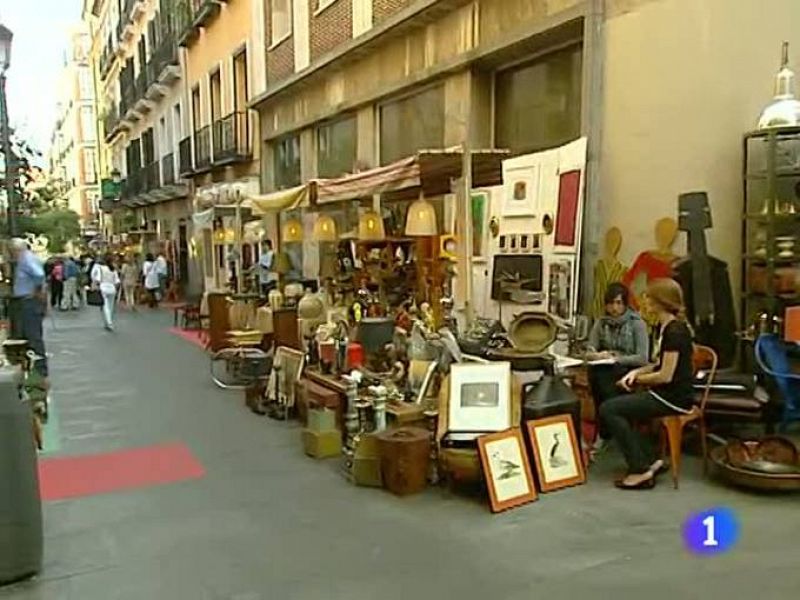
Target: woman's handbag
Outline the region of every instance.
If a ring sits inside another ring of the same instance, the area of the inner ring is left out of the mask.
[[[92,306],[102,306],[104,302],[102,294],[99,289],[89,288],[86,294],[86,301],[87,305]]]

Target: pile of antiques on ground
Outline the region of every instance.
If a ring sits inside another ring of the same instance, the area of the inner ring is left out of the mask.
[[[423,151],[396,163],[332,179],[316,179],[296,188],[212,208],[195,223],[206,244],[200,246],[211,287],[232,284],[181,308],[185,326],[202,328],[212,356],[212,377],[220,387],[244,389],[248,404],[255,412],[302,422],[301,443],[307,455],[320,459],[342,457],[345,474],[357,485],[384,487],[398,494],[414,493],[433,483],[485,483],[494,511],[535,499],[537,494],[585,482],[587,466],[600,452],[609,433],[597,413],[608,400],[635,390],[637,380],[663,386],[664,356],[660,347],[689,330],[687,356],[672,347],[678,366],[690,383],[674,411],[657,410],[647,419],[662,436],[669,461],[655,460],[648,471],[616,483],[625,488],[652,487],[659,472],[669,469],[678,488],[684,429],[697,429],[701,456],[727,482],[764,489],[800,489],[798,450],[788,438],[771,435],[775,425],[784,430],[800,419],[800,376],[797,371],[800,325],[800,257],[796,249],[800,212],[800,105],[792,97],[790,73],[784,64],[778,76],[780,92],[755,132],[745,137],[742,265],[730,266],[709,254],[706,233],[713,225],[706,193],[687,193],[654,224],[654,248],[641,251],[629,267],[619,259],[624,233],[614,226],[607,231],[596,264],[583,266],[583,214],[593,198],[585,197],[586,138],[546,152],[514,157],[503,151]],[[730,273],[741,272],[741,302],[735,302]],[[645,292],[654,284],[667,296],[648,299]],[[270,220],[277,244],[263,242]],[[680,234],[686,235],[686,253],[675,248]],[[767,434],[750,438],[753,424],[763,427]]]

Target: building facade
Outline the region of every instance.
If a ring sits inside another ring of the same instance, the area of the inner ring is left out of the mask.
[[[194,192],[194,212],[209,217],[196,219],[195,248],[205,289],[220,289],[234,277],[231,257],[236,245],[235,225],[236,203],[260,192],[260,157],[256,114],[247,106],[254,95],[263,92],[265,79],[262,29],[253,25],[263,21],[263,2],[259,0],[232,0],[225,2],[211,2],[200,0],[181,0],[178,4],[178,36],[185,53],[184,120],[183,138],[180,143],[181,166],[180,175],[188,179]],[[243,268],[249,268],[258,258],[259,244],[248,244],[242,257]]]
[[[141,254],[164,252],[173,268],[173,276],[183,287],[191,284],[190,246],[192,205],[189,187],[179,176],[179,143],[184,131],[183,106],[183,72],[177,34],[177,2],[170,0],[99,0],[91,6],[91,16],[96,22],[97,38],[104,48],[100,56],[99,73],[101,96],[104,176],[108,181],[115,176],[121,180],[121,187],[105,200],[104,206],[113,214],[111,239]]]
[[[624,236],[620,257],[625,264],[653,245],[653,225],[659,217],[676,216],[678,193],[694,190],[708,191],[716,226],[708,234],[710,250],[730,263],[739,261],[740,237],[729,232],[739,226],[741,207],[741,134],[753,128],[761,107],[769,101],[781,42],[788,39],[796,65],[800,50],[800,32],[791,26],[800,19],[800,2],[773,0],[766,11],[758,0],[741,0],[734,11],[726,0],[161,0],[86,0],[100,40],[101,137],[100,172],[106,179],[117,168],[125,180],[123,199],[107,203],[117,223],[157,238],[177,239],[198,284],[208,288],[223,285],[230,247],[230,214],[221,209],[208,228],[191,218],[215,206],[229,206],[243,195],[293,187],[315,177],[331,177],[388,163],[423,148],[444,148],[466,143],[475,148],[503,148],[515,155],[551,148],[585,135],[588,140],[586,203],[584,226],[584,282],[591,280],[590,272],[608,226],[619,225]],[[159,69],[160,57],[168,55],[169,70]]]
[[[94,84],[90,58],[91,37],[88,27],[81,25],[71,29],[63,68],[57,85],[58,101],[58,115],[51,140],[49,163],[51,177],[58,182],[58,188],[64,191],[62,199],[65,206],[79,215],[83,234],[89,239],[100,232],[100,184],[98,172],[98,146],[96,122],[96,106]]]
[[[267,89],[251,103],[259,111],[263,149],[262,180],[265,191],[289,187],[311,177],[337,175],[360,167],[384,164],[421,148],[448,147],[468,141],[472,147],[509,149],[515,155],[553,147],[582,135],[588,138],[583,284],[588,288],[606,229],[616,224],[624,232],[620,258],[629,265],[637,254],[654,246],[653,224],[661,217],[677,217],[677,195],[685,191],[708,191],[715,225],[708,233],[709,250],[732,265],[733,288],[738,289],[740,245],[741,199],[742,134],[753,129],[762,107],[770,101],[782,41],[789,40],[795,66],[800,60],[800,30],[791,26],[800,19],[800,2],[777,0],[766,6],[757,0],[741,0],[734,9],[724,0],[268,0],[266,14]],[[686,253],[682,236],[675,245],[677,255]]]

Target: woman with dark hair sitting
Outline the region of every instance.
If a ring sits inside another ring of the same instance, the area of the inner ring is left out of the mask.
[[[694,404],[693,375],[693,342],[691,330],[683,318],[684,310],[682,290],[673,279],[659,279],[651,283],[645,296],[652,314],[657,315],[659,326],[659,337],[656,347],[657,363],[638,368],[625,375],[618,383],[619,387],[628,393],[611,399],[604,403],[600,411],[600,416],[605,428],[619,444],[628,466],[628,475],[614,483],[621,489],[649,489],[655,486],[655,476],[664,469],[664,462],[656,459],[654,449],[634,427],[634,423],[670,415],[689,413]]]
[[[595,364],[589,364],[589,380],[597,412],[605,401],[619,395],[618,381],[630,371],[648,363],[649,349],[648,333],[646,325],[638,313],[629,306],[629,289],[621,283],[612,283],[608,287],[604,297],[606,315],[596,321],[590,333],[587,359]],[[601,422],[598,437],[593,448],[594,453],[601,450],[609,436]]]

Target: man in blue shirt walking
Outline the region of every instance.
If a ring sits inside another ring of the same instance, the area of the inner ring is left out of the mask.
[[[26,241],[15,237],[11,242],[11,253],[16,262],[14,274],[13,295],[11,306],[11,334],[14,339],[27,339],[29,347],[41,358],[35,363],[35,367],[41,376],[47,378],[48,372],[42,327],[46,304],[46,294],[44,289],[45,275],[43,264],[30,250]]]

